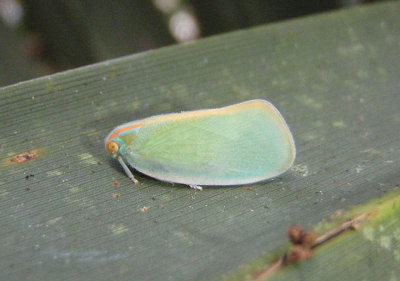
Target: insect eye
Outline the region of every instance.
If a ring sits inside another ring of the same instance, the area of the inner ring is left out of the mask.
[[[117,143],[112,141],[108,141],[107,144],[107,150],[110,154],[114,154],[118,152],[119,151],[119,147]]]

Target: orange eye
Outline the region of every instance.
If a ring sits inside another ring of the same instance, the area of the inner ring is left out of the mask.
[[[114,153],[118,152],[119,148],[118,144],[112,141],[107,141],[106,146],[107,150],[109,154],[116,154]]]

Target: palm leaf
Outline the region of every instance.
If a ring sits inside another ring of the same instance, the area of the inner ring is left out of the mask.
[[[295,223],[308,229],[336,211],[377,197],[399,185],[400,149],[400,78],[400,58],[398,54],[400,38],[400,2],[388,2],[245,30],[101,63],[5,87],[0,89],[0,175],[0,259],[2,279],[99,280],[205,280],[216,279],[264,253],[280,256],[287,240],[285,233],[288,226]],[[243,187],[211,188],[198,192],[183,186],[160,182],[142,175],[137,177],[141,184],[137,187],[133,185],[116,162],[109,158],[104,149],[103,138],[115,125],[157,114],[223,106],[254,98],[268,99],[280,109],[293,133],[298,150],[296,162],[291,171],[276,180]],[[383,265],[382,272],[387,272],[382,280],[389,279],[392,267]],[[353,262],[355,270],[363,270],[363,266],[354,257]],[[372,254],[370,262],[374,262],[380,256]],[[307,279],[307,272],[302,270],[301,277]],[[312,269],[322,272],[327,268]],[[338,264],[323,264],[334,267]]]

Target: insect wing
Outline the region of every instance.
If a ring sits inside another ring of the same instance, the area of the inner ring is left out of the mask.
[[[176,118],[168,118],[164,116],[143,125],[134,141],[126,147],[126,158],[131,165],[143,173],[155,178],[165,181],[187,184],[208,185],[230,185],[251,183],[277,176],[287,170],[293,162],[295,153],[294,144],[291,134],[285,122],[279,112],[270,103],[260,100],[255,100],[219,109],[198,111],[176,114]]]

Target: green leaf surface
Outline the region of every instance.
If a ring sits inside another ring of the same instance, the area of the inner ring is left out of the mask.
[[[288,261],[289,253],[294,246],[287,247],[288,251],[282,251],[280,259],[267,254],[263,257],[256,259],[245,265],[240,266],[237,270],[224,276],[221,280],[247,280],[251,281],[272,280],[395,280],[400,274],[400,188],[377,199],[371,200],[366,203],[353,207],[348,210],[337,210],[328,220],[324,220],[317,224],[313,229],[318,241],[314,243],[312,256],[307,259],[295,261]],[[282,263],[279,262],[286,257],[286,261]]]
[[[316,229],[320,232],[324,229],[328,229],[333,225],[337,226],[345,220],[359,214],[371,212],[367,220],[361,224],[355,231],[347,231],[315,249],[315,254],[310,260],[289,266],[269,280],[381,280],[396,280],[400,275],[400,189],[385,196],[379,200],[374,200],[364,205],[358,206],[343,214],[333,221],[329,223],[323,222],[317,225]]]
[[[376,197],[398,185],[400,180],[400,55],[400,1],[379,4],[255,28],[105,62],[29,81],[0,89],[0,278],[6,280],[206,280],[215,279],[262,254],[279,255],[279,245],[285,245],[287,226],[296,223],[308,229],[336,211]],[[160,182],[143,175],[136,175],[141,184],[134,187],[117,162],[109,157],[104,149],[103,139],[115,125],[157,114],[223,106],[254,98],[268,99],[279,108],[292,131],[297,147],[297,158],[292,170],[275,180],[248,186],[206,188],[201,193],[183,186]],[[319,274],[334,264],[328,263],[321,266]],[[367,259],[351,260],[355,266]],[[301,277],[307,281],[307,271],[302,271]],[[373,254],[368,263],[377,258]]]

